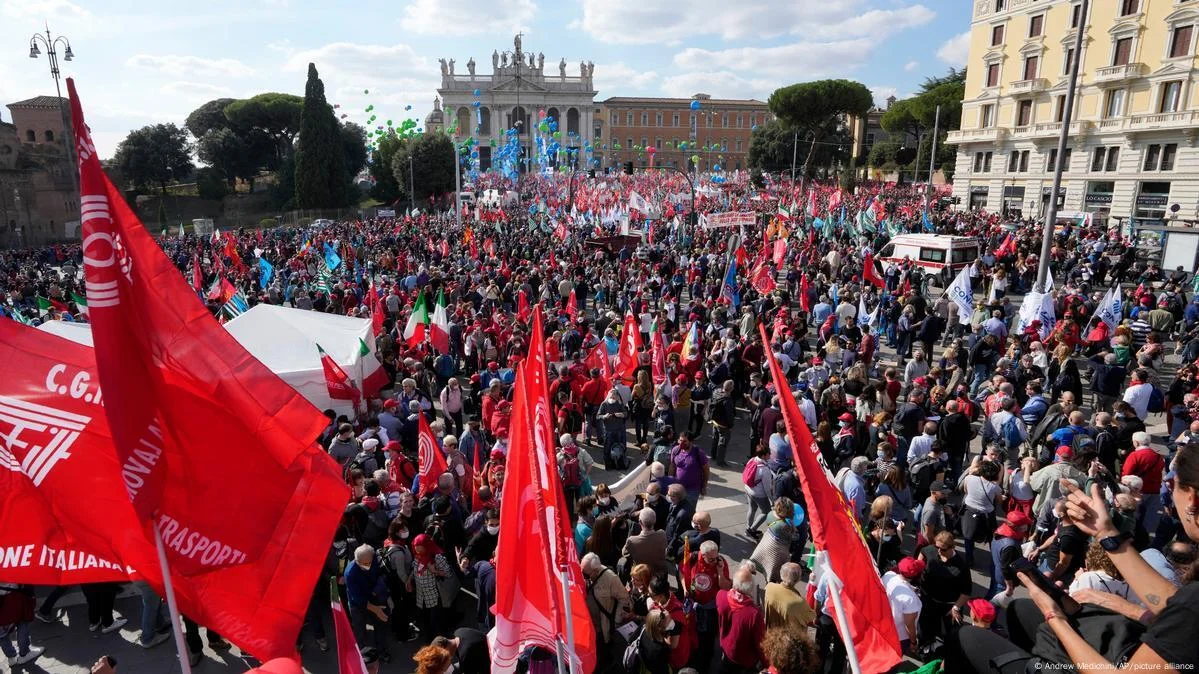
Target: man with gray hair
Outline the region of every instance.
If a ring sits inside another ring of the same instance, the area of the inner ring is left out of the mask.
[[[765,592],[765,620],[768,629],[780,627],[789,630],[805,630],[814,623],[816,614],[806,602],[801,584],[802,569],[797,563],[787,562],[780,569],[780,582],[767,584]]]
[[[1166,468],[1166,459],[1169,450],[1163,445],[1153,446],[1151,434],[1143,431],[1132,434],[1133,451],[1126,457],[1122,467],[1121,478],[1134,475],[1142,479],[1142,498],[1137,513],[1137,524],[1152,538],[1157,528],[1161,512],[1161,490],[1163,474]]]
[[[375,550],[369,545],[364,544],[354,550],[354,562],[348,565],[344,573],[344,577],[350,621],[359,647],[364,648],[372,645],[381,652],[385,652],[386,640],[384,632],[387,618],[384,608],[387,603],[387,588],[380,566],[375,563]],[[369,625],[373,633],[370,644],[367,640],[367,629]]]
[[[758,665],[766,661],[761,645],[766,631],[764,613],[755,601],[754,564],[746,561],[733,573],[732,588],[718,593],[716,598],[723,672],[756,672]]]
[[[638,519],[641,529],[639,533],[628,537],[621,553],[626,559],[628,569],[639,563],[645,563],[656,572],[665,570],[667,543],[667,536],[666,531],[654,528],[658,517],[652,508],[642,508],[638,514]]]
[[[601,670],[614,661],[617,656],[616,651],[622,642],[616,639],[616,627],[631,618],[631,609],[629,593],[616,573],[606,567],[595,553],[586,553],[580,561],[580,566],[587,586],[585,592],[586,602],[596,631],[598,662],[597,672]]]
[[[838,477],[839,485],[846,500],[852,507],[855,514],[861,520],[869,505],[869,501],[864,476],[871,463],[870,459],[864,456],[857,456],[852,459],[849,469],[841,472]]]

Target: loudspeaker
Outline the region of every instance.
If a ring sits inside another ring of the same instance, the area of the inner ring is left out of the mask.
[[[633,162],[629,161],[624,164],[624,170],[626,174],[631,175],[633,174]]]

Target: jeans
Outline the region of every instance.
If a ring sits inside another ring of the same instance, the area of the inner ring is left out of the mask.
[[[136,581],[135,585],[142,599],[141,632],[139,640],[142,645],[148,644],[163,625],[169,626],[169,620],[163,614],[163,601],[145,581]]]
[[[724,464],[727,450],[731,437],[731,428],[725,428],[714,424],[713,429],[714,436],[712,443],[712,460],[719,464]]]
[[[4,628],[6,631],[0,633],[0,650],[9,658],[26,655],[30,650],[31,640],[29,630],[29,625],[26,621],[12,626],[8,626]],[[15,649],[10,640],[10,639],[15,633],[17,645]]]
[[[987,379],[990,374],[989,366],[985,364],[977,364],[973,366],[973,375],[969,391],[971,396],[975,395],[982,384]]]
[[[768,497],[751,496],[748,496],[749,504],[749,508],[747,516],[747,528],[753,531],[757,531],[765,522],[772,509],[771,503]],[[755,520],[755,513],[758,514]]]

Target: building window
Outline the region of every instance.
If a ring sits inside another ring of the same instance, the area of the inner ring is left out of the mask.
[[[1057,148],[1051,148],[1048,153],[1046,171],[1051,173],[1055,171],[1057,166]],[[1063,154],[1062,167],[1063,171],[1069,170],[1072,153],[1072,148],[1067,148]]]
[[[627,142],[626,149],[631,150],[635,144],[634,139],[635,138],[630,137],[628,139],[627,137]]]
[[[663,127],[663,116],[661,113],[657,113],[655,117],[655,126],[659,127]]]
[[[1081,14],[1081,4],[1075,4],[1072,6],[1071,23],[1071,28],[1078,28],[1080,24]]]
[[[1121,10],[1120,12],[1120,16],[1126,16],[1137,13],[1139,6],[1139,0],[1121,0],[1120,5]]]
[[[641,126],[645,127],[649,125],[649,117],[647,112],[641,112]]]
[[[976,152],[974,157],[973,172],[980,173],[982,170],[983,152]]]
[[[610,126],[617,126],[619,117],[617,112],[613,111],[610,115]]]
[[[994,4],[995,6],[995,12],[1001,12],[1005,10],[1006,6],[1006,0],[995,0]]]
[[[974,165],[974,173],[989,173],[991,170],[991,165],[993,156],[993,152],[978,152],[975,154]]]
[[[743,141],[739,139],[735,141],[735,151],[739,153],[743,151]]]
[[[722,138],[721,142],[720,149],[723,153],[728,151],[728,142],[727,138]]]
[[[641,139],[641,143],[640,147],[643,149],[647,147],[648,145],[648,138],[646,137],[642,137]]]
[[[1005,31],[1005,25],[997,25],[992,28],[991,46],[998,46],[1003,44]]]
[[[987,173],[991,172],[992,161],[994,152],[987,151],[984,155],[983,171]]]
[[[727,113],[722,115],[722,128],[729,128],[729,116]]]
[[[1013,151],[1009,156],[1009,165],[1008,169],[1009,173],[1023,172],[1027,172],[1030,153],[1027,149],[1024,151]]]
[[[630,127],[634,126],[634,113],[630,111],[626,113],[626,126]]]
[[[980,128],[990,128],[994,126],[995,118],[995,104],[985,104],[981,107],[980,116]]]
[[[1020,100],[1017,105],[1017,113],[1016,126],[1020,127],[1027,126],[1032,122],[1033,100]]]
[[[1170,58],[1179,58],[1189,56],[1191,52],[1191,42],[1194,26],[1192,25],[1174,27],[1170,50]]]
[[[1044,22],[1044,14],[1030,16],[1029,23],[1029,30],[1028,37],[1031,38],[1039,37],[1043,34]]]
[[[678,128],[680,123],[680,117],[678,113],[672,115],[672,126]]]
[[[1023,79],[1026,80],[1032,80],[1037,77],[1039,61],[1039,57],[1035,56],[1029,56],[1024,60]]]
[[[1101,147],[1095,148],[1092,158],[1091,169],[1092,172],[1113,172],[1117,169],[1119,156],[1119,146],[1114,146],[1110,147]]]
[[[660,137],[655,139],[655,143],[654,146],[656,150],[661,150],[662,148],[662,140]]]
[[[36,142],[36,135],[35,131],[31,130],[27,130],[25,135],[27,142]]]
[[[1104,109],[1104,118],[1109,119],[1118,117],[1123,114],[1123,106],[1125,91],[1120,89],[1107,92]]]
[[[54,142],[55,138],[53,130],[44,130],[44,140],[47,142]]]
[[[996,87],[999,83],[999,64],[994,63],[992,64],[988,64],[986,74],[986,87]]]
[[[1075,53],[1073,47],[1069,47],[1066,51],[1064,63],[1063,75],[1069,76],[1072,71],[1074,57]]]
[[[1181,80],[1163,83],[1161,98],[1159,108],[1159,112],[1164,113],[1170,113],[1179,111],[1182,84]]]
[[[1154,171],[1171,171],[1175,163],[1178,148],[1177,144],[1152,144],[1147,146],[1144,159],[1143,170],[1147,172]]]
[[[1131,57],[1132,43],[1132,37],[1127,38],[1121,38],[1116,41],[1115,45],[1112,66],[1121,66],[1128,65]]]
[[[1055,98],[1055,106],[1054,121],[1058,123],[1064,122],[1066,97],[1064,95],[1060,95]]]

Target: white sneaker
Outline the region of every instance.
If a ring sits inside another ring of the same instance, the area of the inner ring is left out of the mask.
[[[37,659],[44,651],[44,647],[36,646],[30,648],[29,652],[24,655],[18,656],[15,660],[15,665],[21,665],[29,663]],[[13,661],[10,660],[11,665]]]
[[[116,618],[113,623],[105,627],[100,628],[102,633],[107,634],[118,630],[128,622],[125,618]]]

